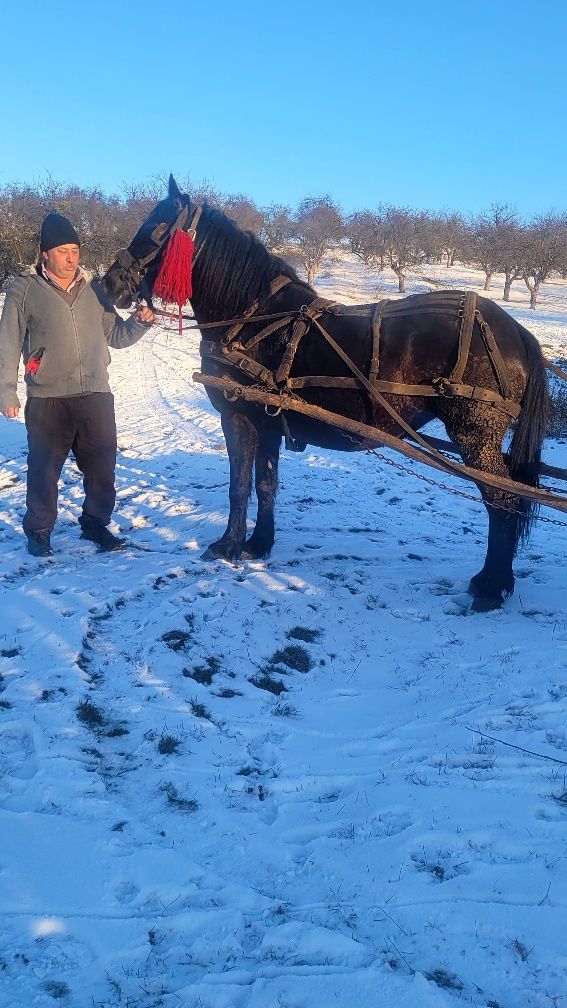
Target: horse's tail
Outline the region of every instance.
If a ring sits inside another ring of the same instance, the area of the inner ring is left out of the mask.
[[[527,384],[521,402],[521,410],[515,426],[508,457],[508,465],[511,478],[535,487],[539,486],[538,467],[540,462],[542,446],[548,426],[550,413],[550,397],[546,369],[540,346],[535,337],[520,324],[516,322],[526,355]],[[531,525],[537,511],[537,504],[524,497],[521,501],[517,530],[518,540],[526,540],[529,534]]]

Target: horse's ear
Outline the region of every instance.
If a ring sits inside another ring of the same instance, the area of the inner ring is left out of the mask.
[[[169,179],[169,185],[168,189],[169,193],[169,197],[173,200],[181,200],[182,194],[177,183],[174,178],[172,174],[170,174]]]

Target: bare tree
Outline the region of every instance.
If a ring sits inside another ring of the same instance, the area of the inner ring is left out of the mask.
[[[313,284],[325,256],[346,237],[351,251],[370,268],[382,269],[388,264],[398,277],[399,292],[404,293],[407,272],[427,261],[444,261],[451,267],[457,255],[462,261],[477,264],[485,273],[484,290],[489,290],[494,272],[504,274],[504,302],[509,300],[512,283],[522,278],[530,291],[530,307],[535,308],[541,285],[555,271],[567,276],[567,214],[551,211],[526,226],[508,204],[493,204],[490,209],[467,224],[459,214],[446,212],[436,217],[407,208],[381,205],[375,212],[367,209],[353,213],[346,221],[330,196],[303,199],[294,215],[287,206],[277,204],[261,209],[243,194],[222,197],[207,181],[196,184],[188,178],[179,180],[181,188],[190,193],[193,201],[220,207],[243,228],[261,237],[269,248],[306,270],[308,281]],[[63,185],[49,178],[37,185],[8,184],[0,189],[0,283],[21,268],[37,260],[39,232],[44,215],[54,208],[69,217],[81,235],[81,260],[96,273],[102,273],[119,248],[125,246],[167,188],[167,177],[157,176],[142,184],[124,188],[119,195],[108,196],[98,189],[86,190],[77,186]]]
[[[2,281],[36,260],[37,256],[40,225],[49,207],[42,193],[30,185],[21,186],[11,184],[0,190],[0,267]]]
[[[530,308],[535,309],[541,285],[547,280],[554,271],[563,271],[567,269],[567,215],[552,211],[535,219],[526,230],[526,248],[523,278],[530,292]]]
[[[503,301],[509,301],[511,286],[513,282],[523,277],[525,262],[525,230],[515,209],[510,204],[491,204],[490,210],[473,220],[467,258],[484,270],[486,279],[484,289],[488,290],[494,273],[504,273]]]
[[[437,235],[442,255],[445,260],[445,264],[448,269],[453,266],[457,257],[461,254],[466,246],[467,234],[466,224],[463,217],[456,213],[446,212],[431,220],[432,230]]]
[[[510,294],[512,283],[522,278],[526,259],[526,232],[515,210],[507,205],[498,205],[499,219],[496,228],[496,240],[498,268],[504,275],[503,300],[507,303],[510,299]]]
[[[398,291],[405,294],[405,282],[408,269],[422,264],[428,255],[428,247],[431,240],[431,226],[429,217],[424,213],[417,212],[411,209],[392,206],[387,206],[380,211],[384,240],[385,252],[384,259],[398,277]]]
[[[294,221],[294,248],[297,259],[306,270],[308,284],[313,283],[320,269],[324,257],[342,239],[344,232],[343,218],[339,208],[328,195],[317,198],[307,198],[302,201],[297,210]]]
[[[264,216],[262,212],[252,201],[242,194],[235,195],[231,195],[221,200],[221,207],[224,213],[238,225],[242,230],[251,232],[259,237],[264,227]]]
[[[262,210],[263,218],[263,228],[260,236],[270,251],[284,253],[294,233],[295,227],[290,208],[281,204],[272,204]]]
[[[382,220],[379,214],[366,210],[354,212],[345,222],[345,231],[351,252],[359,258],[367,267],[383,269],[386,249]]]
[[[494,273],[498,271],[498,259],[499,255],[498,240],[498,235],[501,222],[501,207],[494,203],[489,210],[472,219],[469,231],[468,260],[471,264],[478,266],[485,274],[484,290],[489,291]]]

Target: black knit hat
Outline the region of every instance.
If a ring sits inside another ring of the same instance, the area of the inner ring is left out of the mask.
[[[62,245],[73,244],[80,245],[80,239],[75,229],[69,220],[59,213],[52,211],[45,218],[41,226],[40,239],[40,251],[45,252],[51,249]]]

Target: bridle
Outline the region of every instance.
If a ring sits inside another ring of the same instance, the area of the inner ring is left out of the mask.
[[[118,250],[115,261],[121,269],[121,278],[127,287],[132,301],[136,301],[140,295],[144,297],[150,307],[152,307],[151,293],[146,283],[146,276],[149,268],[161,254],[168,241],[177,231],[182,230],[195,240],[197,225],[202,212],[202,207],[196,207],[187,226],[189,211],[189,205],[183,205],[177,217],[170,226],[160,222],[151,232],[149,239],[155,247],[143,257],[138,258],[131,253],[129,248]]]

